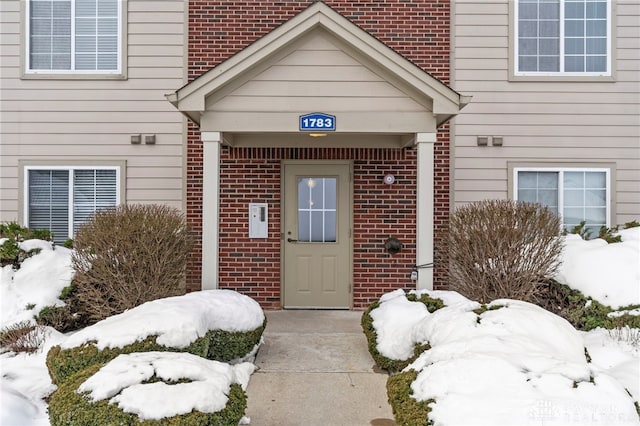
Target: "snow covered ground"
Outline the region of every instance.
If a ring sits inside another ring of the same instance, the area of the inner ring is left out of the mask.
[[[380,339],[378,346],[380,354],[397,359],[407,359],[412,353],[413,344],[428,342],[431,347],[406,368],[420,372],[412,386],[414,397],[420,401],[435,400],[428,418],[438,425],[499,425],[640,424],[633,401],[639,398],[640,362],[638,347],[613,340],[604,329],[586,333],[578,332],[564,319],[530,303],[506,299],[493,301],[485,312],[480,311],[481,304],[467,299],[454,292],[445,292],[445,307],[431,313],[415,309],[423,303],[408,301],[402,289],[385,295],[379,308],[370,312]],[[409,327],[396,323],[410,311]],[[443,292],[419,291],[442,299]],[[590,364],[585,354],[585,346],[592,360]]]
[[[258,303],[248,297],[229,290],[210,290],[152,301],[73,333],[64,335],[51,328],[46,329],[46,339],[40,351],[34,354],[6,353],[0,355],[0,426],[49,425],[46,403],[42,400],[57,388],[51,382],[45,363],[47,353],[52,346],[59,345],[64,349],[78,346],[89,341],[95,341],[98,349],[120,347],[156,334],[158,344],[179,348],[185,347],[210,330],[249,331],[262,326],[265,316]],[[240,359],[233,365],[204,359],[187,353],[148,352],[140,354],[121,355],[110,362],[82,385],[82,390],[88,392],[92,400],[109,399],[126,411],[136,413],[143,419],[157,419],[190,412],[194,409],[206,413],[216,412],[225,407],[229,387],[235,382],[245,389],[256,366]],[[33,322],[33,315],[45,306],[62,305],[57,297],[63,288],[69,285],[73,275],[70,264],[71,251],[62,247],[52,248],[51,243],[37,240],[30,240],[21,244],[22,249],[41,248],[40,253],[25,260],[18,271],[13,271],[11,266],[4,267],[0,273],[0,297],[2,301],[2,328],[26,319]],[[187,379],[187,382],[169,386],[162,382],[141,383],[154,375],[167,380]]]
[[[378,339],[377,348],[382,355],[397,360],[409,359],[416,344],[429,343],[431,347],[406,368],[418,371],[418,375],[412,386],[414,397],[420,401],[433,400],[428,418],[437,425],[591,425],[640,424],[634,403],[640,403],[640,330],[627,328],[613,333],[601,328],[588,332],[577,331],[569,322],[535,305],[516,300],[495,300],[484,311],[479,304],[454,292],[432,291],[413,291],[418,295],[425,293],[444,302],[445,307],[430,314],[422,303],[409,301],[401,289],[383,295],[379,307],[371,312]],[[604,240],[584,241],[578,236],[569,234],[563,254],[564,263],[556,278],[561,282],[579,290],[591,298],[616,309],[633,304],[640,304],[640,227],[622,232],[623,243],[607,244]]]
[[[640,424],[632,402],[640,400],[640,348],[624,341],[613,339],[607,331],[599,329],[586,333],[577,331],[563,320],[533,305],[515,301],[496,301],[502,308],[477,314],[472,311],[480,305],[452,292],[431,292],[432,296],[442,298],[447,306],[433,314],[393,292],[383,297],[384,303],[375,311],[386,325],[379,334],[379,352],[398,358],[412,351],[414,343],[427,339],[434,347],[413,363],[421,372],[414,389],[419,396],[438,400],[432,416],[444,424],[460,424],[461,419],[472,419],[476,424],[507,425],[519,424],[546,425],[569,424]],[[614,308],[640,303],[640,227],[624,232],[624,243],[608,244],[569,237],[564,254],[565,263],[558,276],[559,280]],[[44,398],[54,390],[45,365],[46,354],[50,347],[88,338],[89,330],[65,335],[48,328],[47,338],[40,352],[31,355],[6,353],[0,355],[0,426],[49,425]],[[56,297],[71,280],[70,251],[61,247],[52,250],[50,243],[34,240],[23,243],[26,248],[41,247],[41,253],[25,261],[18,272],[4,266],[0,272],[1,327],[29,319],[43,307],[62,303]],[[216,381],[223,376],[244,386],[253,370],[247,365],[222,373],[218,366],[185,360],[195,378],[194,386],[203,381]],[[163,327],[158,322],[172,322],[143,311],[142,317],[113,319],[120,327],[130,327],[133,336]],[[144,359],[126,357],[120,360],[140,370],[170,376],[179,374],[151,353]],[[150,418],[198,406],[190,391],[175,398],[173,403],[144,414]],[[204,322],[220,320],[207,317],[207,303],[195,304],[189,302],[190,316],[179,327],[193,322],[192,334]],[[110,395],[112,379],[97,378],[87,389],[97,394]],[[252,325],[260,319],[248,304],[246,309],[236,309],[242,323]],[[103,337],[105,346],[111,344],[112,337]],[[584,352],[585,346],[592,360],[588,364]],[[126,375],[118,378],[118,383],[132,379]],[[179,309],[174,318],[187,315]],[[207,401],[210,408],[221,401]],[[124,404],[137,404],[128,400]]]
[[[640,227],[635,227],[617,232],[622,236],[622,242],[610,244],[601,239],[584,240],[577,235],[570,234],[565,237],[565,246],[562,257],[563,262],[557,277],[558,281],[564,283],[607,306],[618,309],[622,306],[635,305],[640,304]]]

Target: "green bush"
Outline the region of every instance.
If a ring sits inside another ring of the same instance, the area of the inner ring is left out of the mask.
[[[26,253],[20,249],[18,243],[14,240],[9,239],[0,244],[0,266],[5,267],[3,266],[12,265],[15,270],[19,269],[21,263],[26,257]]]
[[[21,242],[30,239],[38,239],[48,241],[53,241],[53,235],[49,230],[43,229],[31,229],[20,225],[16,222],[6,222],[4,223],[0,223],[0,238],[9,238]]]
[[[40,310],[35,319],[38,324],[45,326],[49,326],[56,329],[58,331],[64,333],[71,331],[77,330],[83,327],[82,323],[72,310],[69,304],[62,306],[47,306]]]
[[[47,241],[52,241],[52,236],[49,230],[39,230],[26,228],[21,226],[15,222],[0,223],[0,238],[7,238],[6,242],[0,245],[0,266],[3,267],[9,265],[13,265],[14,270],[18,270],[23,261],[30,257],[39,253],[40,249],[34,249],[27,251],[23,250],[19,247],[19,243],[29,239],[39,239]]]
[[[226,362],[247,356],[260,341],[266,324],[266,318],[263,326],[251,331],[243,332],[231,332],[223,330],[213,330],[208,332],[206,336],[209,340],[207,356],[204,356],[208,359]]]
[[[582,220],[579,224],[574,226],[568,233],[573,234],[579,235],[582,239],[587,240],[591,239],[591,238],[593,234],[593,230],[590,228],[586,226],[586,221]]]
[[[628,229],[636,227],[640,227],[640,222],[633,220],[634,221],[627,222],[624,224],[623,229]]]
[[[184,216],[179,210],[163,205],[122,205],[115,208],[97,211],[94,216],[80,227],[73,242],[72,264],[75,271],[76,296],[81,314],[94,323],[152,300],[184,294],[185,290],[186,263],[192,246],[193,240]]]
[[[367,340],[369,352],[378,367],[392,373],[400,371],[410,364],[422,353],[426,350],[430,349],[429,343],[421,344],[414,345],[414,354],[406,360],[398,360],[386,357],[377,351],[377,333],[373,325],[373,319],[371,316],[371,312],[380,306],[380,302],[376,301],[370,305],[368,309],[363,314],[361,318],[361,325]],[[442,300],[435,298],[431,298],[427,293],[423,294],[419,297],[414,293],[408,293],[405,296],[409,301],[423,303],[431,313],[445,306]]]
[[[600,226],[597,237],[611,243],[622,242],[622,236],[614,234],[619,231],[620,225],[609,228],[605,226]],[[585,240],[591,239],[593,235],[593,229],[587,226],[585,221],[581,221],[578,225],[574,226],[569,233],[579,235]],[[626,229],[637,227],[640,227],[640,222],[634,220],[626,223],[621,228]]]
[[[410,369],[388,377],[387,383],[387,392],[389,403],[392,408],[396,423],[400,426],[423,426],[433,424],[427,419],[431,409],[428,405],[435,401],[432,399],[425,401],[417,401],[413,396],[411,385],[417,378],[418,372],[414,370]]]
[[[435,298],[430,297],[427,293],[422,293],[419,298],[416,293],[407,293],[406,296],[407,300],[414,302],[420,302],[424,304],[429,312],[432,313],[446,306],[441,299]]]
[[[35,318],[38,324],[52,327],[63,333],[80,329],[89,325],[89,320],[86,316],[82,314],[82,310],[78,305],[79,301],[75,295],[76,284],[73,280],[70,285],[64,288],[61,292],[59,299],[66,303],[62,306],[50,306],[42,308]]]
[[[230,332],[219,330],[208,331],[203,337],[197,339],[185,348],[176,348],[164,346],[156,343],[157,336],[150,336],[145,339],[120,348],[107,348],[100,350],[93,344],[89,343],[75,348],[63,349],[59,346],[52,347],[47,355],[46,364],[53,383],[59,385],[72,375],[89,367],[97,364],[101,365],[113,359],[119,355],[137,352],[162,351],[179,352],[187,352],[208,359],[225,362],[246,356],[260,341],[266,323],[254,330],[246,332]]]
[[[52,395],[49,402],[49,418],[52,426],[177,426],[237,426],[246,409],[246,395],[239,384],[231,384],[226,407],[221,411],[214,413],[193,412],[165,419],[140,421],[137,415],[123,412],[116,404],[110,404],[108,399],[93,402],[83,394],[76,392],[77,388],[86,380],[98,371],[103,366],[99,364],[80,371],[68,378],[66,382],[62,383]]]
[[[622,240],[620,235],[614,235],[620,228],[616,226],[609,228],[605,226],[601,226],[598,230],[598,235],[594,238],[599,238],[611,243],[621,242]],[[571,229],[570,233],[580,235],[582,239],[587,240],[592,239],[595,227],[591,226],[587,226],[587,222],[583,220],[579,224],[575,226]]]
[[[547,310],[552,312],[564,318],[568,321],[576,328],[580,330],[588,331],[598,327],[609,329],[627,325],[632,328],[636,328],[640,327],[640,316],[627,314],[617,317],[609,317],[608,314],[615,311],[614,309],[599,302],[591,299],[582,294],[579,290],[573,289],[566,285],[561,284],[554,280],[549,280],[541,286],[540,294],[535,303]],[[619,310],[631,310],[640,307],[640,305],[632,305],[620,308]]]

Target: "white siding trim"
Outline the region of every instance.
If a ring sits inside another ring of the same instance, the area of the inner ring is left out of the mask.
[[[565,21],[565,12],[564,10],[565,0],[560,0],[560,14],[559,18],[560,26],[560,32],[559,36],[560,42],[559,58],[561,71],[556,72],[547,72],[519,71],[519,30],[518,23],[519,19],[518,0],[514,0],[512,8],[511,23],[513,27],[512,37],[513,55],[511,59],[515,77],[611,77],[613,74],[613,53],[614,45],[612,39],[613,35],[612,31],[613,13],[612,0],[607,0],[607,21],[606,25],[607,47],[607,70],[603,72],[568,72],[562,71],[564,69],[565,35],[565,31],[564,27]]]
[[[75,4],[76,0],[71,0],[71,20],[72,24],[71,39],[71,69],[67,70],[61,69],[31,69],[30,55],[31,47],[30,11],[31,5],[31,0],[25,0],[25,5],[23,11],[24,24],[23,45],[23,61],[22,65],[24,78],[45,76],[50,75],[64,77],[84,76],[88,78],[95,78],[101,76],[108,78],[118,77],[122,78],[126,75],[124,70],[127,62],[127,48],[126,44],[127,36],[125,32],[127,15],[127,4],[128,0],[117,0],[117,10],[118,19],[117,26],[117,68],[113,70],[76,70],[75,67],[75,30]]]
[[[93,166],[53,165],[24,165],[23,196],[23,225],[28,227],[29,219],[29,171],[34,170],[65,170],[69,172],[68,191],[69,212],[68,213],[68,234],[69,238],[73,238],[74,234],[73,225],[74,227],[73,212],[73,199],[74,193],[73,189],[74,179],[74,170],[115,170],[116,174],[116,186],[115,190],[116,202],[116,206],[121,204],[121,186],[122,166],[105,166],[97,165]]]
[[[416,243],[416,265],[425,265],[433,262],[434,256],[434,231],[433,227],[434,215],[434,146],[437,139],[437,133],[416,133],[417,159],[417,193],[416,230],[417,234]],[[433,268],[420,268],[418,272],[418,278],[416,284],[416,289],[433,289]]]
[[[222,132],[202,132],[201,137],[203,144],[203,183],[202,206],[202,247],[201,290],[218,289],[218,273],[219,261],[218,248],[219,226],[219,189],[220,169],[219,165],[222,136]]]

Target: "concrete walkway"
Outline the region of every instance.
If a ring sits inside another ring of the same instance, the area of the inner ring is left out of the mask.
[[[366,340],[360,325],[361,311],[286,310],[266,312],[268,322],[264,335],[265,342],[258,354],[255,362],[259,369],[252,376],[247,390],[248,404],[246,415],[251,418],[250,426],[395,426],[386,394],[387,374],[374,372],[374,363],[368,352]]]

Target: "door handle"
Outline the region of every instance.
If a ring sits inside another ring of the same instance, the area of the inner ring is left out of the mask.
[[[287,241],[290,243],[297,243],[298,241],[297,239],[287,238]]]

